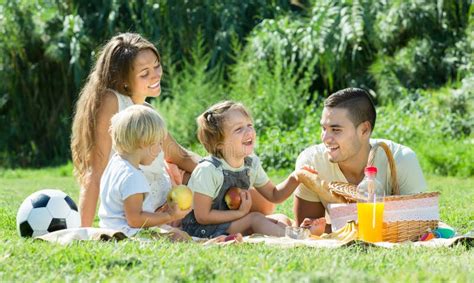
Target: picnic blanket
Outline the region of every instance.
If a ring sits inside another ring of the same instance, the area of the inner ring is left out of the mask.
[[[474,246],[474,237],[460,236],[448,239],[438,238],[426,241],[395,243],[386,242],[370,243],[358,240],[352,240],[347,242],[331,239],[306,239],[302,240],[283,237],[272,237],[260,235],[244,236],[244,243],[262,243],[267,245],[284,247],[285,248],[299,247],[303,246],[307,247],[324,248],[334,248],[345,247],[357,244],[368,246],[373,246],[385,248],[391,248],[403,246],[426,247],[434,248],[441,247],[448,247],[453,246],[459,243],[462,243],[468,246]]]
[[[460,236],[448,239],[437,238],[429,241],[421,242],[388,243],[390,242],[369,243],[357,240],[353,240],[345,242],[333,239],[306,239],[302,240],[285,237],[274,237],[256,234],[243,237],[243,243],[252,244],[262,244],[286,248],[299,247],[303,246],[307,247],[322,248],[336,248],[350,246],[356,244],[386,248],[392,248],[402,246],[427,247],[433,248],[442,247],[448,247],[453,246],[459,243],[463,243],[467,246],[474,246],[474,237]],[[78,241],[120,241],[128,238],[126,235],[120,231],[101,228],[92,228],[77,228],[60,230],[37,237],[35,239],[66,245]],[[164,225],[153,229],[157,236],[166,237],[178,229]],[[200,243],[217,243],[207,239],[189,237],[189,241]],[[138,236],[129,239],[140,241],[151,241],[149,239]]]

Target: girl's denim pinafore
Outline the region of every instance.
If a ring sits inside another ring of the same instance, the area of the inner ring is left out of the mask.
[[[220,210],[229,210],[224,199],[225,195],[229,188],[234,187],[238,187],[245,190],[248,190],[250,186],[250,169],[252,162],[251,157],[246,157],[244,161],[244,170],[236,172],[222,169],[222,172],[224,176],[224,181],[217,196],[213,201],[211,209]],[[216,224],[203,225],[198,223],[196,219],[193,210],[183,219],[182,224],[183,230],[192,236],[203,238],[211,238],[226,234],[231,222]],[[199,162],[210,162],[217,168],[221,167],[222,163],[216,158],[211,156],[203,159]]]

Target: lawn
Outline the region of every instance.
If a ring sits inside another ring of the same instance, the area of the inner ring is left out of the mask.
[[[335,249],[296,248],[284,249],[261,245],[203,246],[192,243],[171,243],[165,239],[150,243],[130,241],[114,242],[84,242],[63,246],[20,238],[17,234],[15,224],[16,211],[25,197],[33,192],[46,187],[59,188],[68,193],[74,200],[78,200],[78,187],[71,175],[71,166],[36,170],[0,170],[0,282],[59,281],[126,281],[130,280],[163,281],[217,281],[221,282],[238,281],[341,281],[346,282],[375,281],[397,282],[402,281],[443,281],[474,282],[474,249],[460,245],[437,249],[402,247],[391,250],[358,246]],[[428,176],[429,190],[442,192],[440,203],[442,219],[463,233],[474,229],[474,178],[461,178]],[[292,200],[288,199],[277,211],[292,215]],[[275,172],[270,175],[277,181],[282,179],[287,172]]]

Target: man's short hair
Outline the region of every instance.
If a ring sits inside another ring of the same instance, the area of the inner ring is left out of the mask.
[[[162,118],[155,110],[150,107],[142,105],[133,105],[119,112],[112,117],[110,130],[112,138],[112,143],[113,147],[118,153],[123,154],[132,153],[141,147],[151,145],[157,142],[162,142],[166,134],[165,124]]]
[[[370,94],[366,90],[358,88],[347,88],[338,91],[330,95],[324,102],[324,107],[333,108],[338,108],[347,109],[349,114],[349,118],[353,123],[355,127],[356,127],[363,122],[368,121],[370,122],[372,132],[374,128],[376,120],[376,113],[374,103],[372,98]]]

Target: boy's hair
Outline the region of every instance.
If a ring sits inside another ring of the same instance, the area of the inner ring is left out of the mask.
[[[347,109],[349,114],[349,118],[353,123],[356,128],[361,122],[369,121],[372,133],[375,126],[376,118],[376,113],[374,103],[370,94],[366,90],[358,88],[347,88],[338,91],[330,95],[324,102],[324,107],[333,108],[338,108]]]
[[[118,153],[123,154],[132,153],[143,146],[148,146],[154,143],[162,141],[166,134],[166,130],[164,121],[156,111],[149,107],[141,105],[133,105],[118,113],[112,117],[110,130],[112,138],[112,143],[113,147]]]
[[[231,101],[222,101],[212,106],[197,118],[198,130],[198,138],[200,142],[205,148],[207,152],[219,158],[223,158],[223,155],[219,147],[222,143],[224,139],[224,125],[227,113],[232,110],[236,110],[239,111],[248,118],[252,119],[250,114],[243,104]]]

